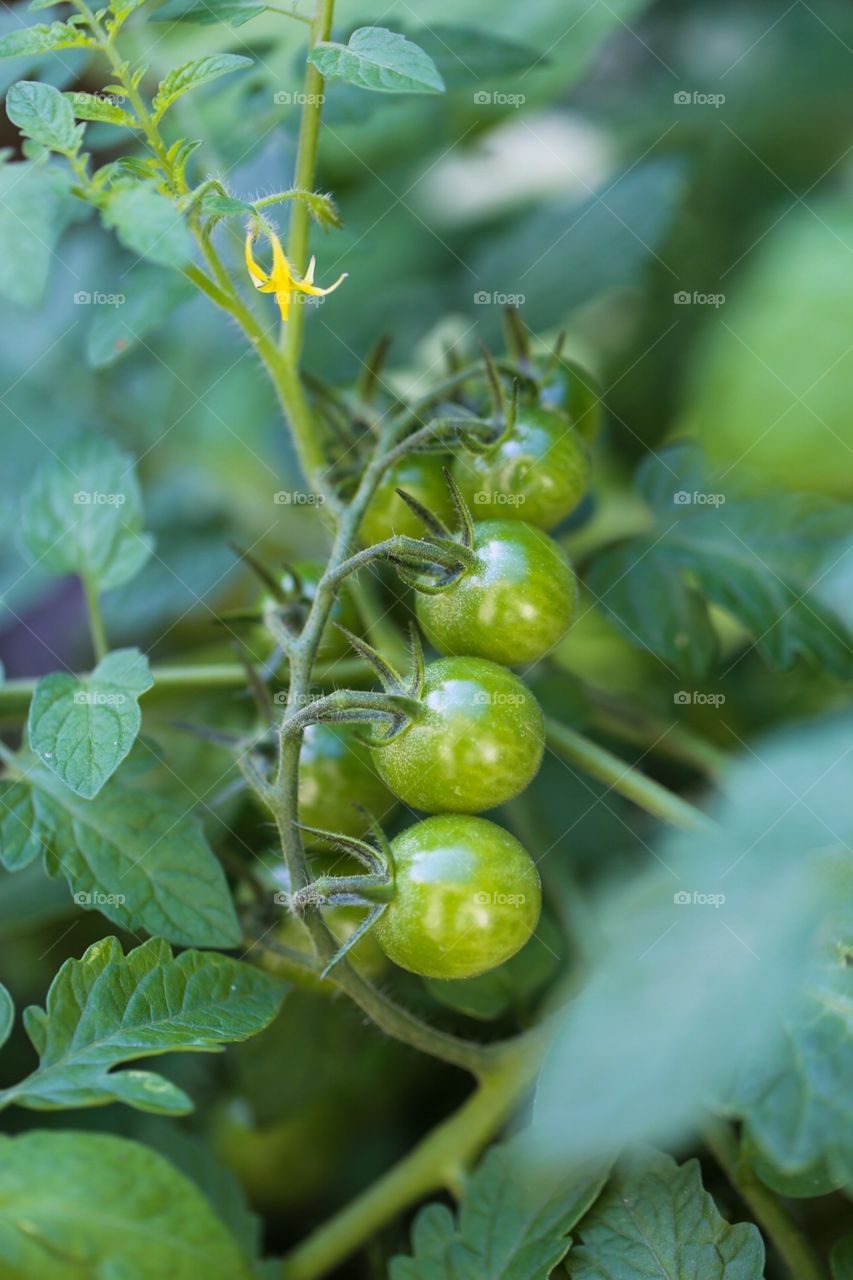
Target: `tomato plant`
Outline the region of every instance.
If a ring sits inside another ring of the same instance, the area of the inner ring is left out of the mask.
[[[333,0],[60,0],[7,7],[0,29],[5,111],[0,162],[3,466],[0,470],[0,1057],[0,1280],[381,1280],[850,1280],[853,1275],[853,886],[849,687],[853,679],[849,94],[853,9],[837,0],[764,14],[759,6],[473,1],[346,11]]]

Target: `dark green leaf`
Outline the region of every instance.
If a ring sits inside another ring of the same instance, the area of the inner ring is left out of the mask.
[[[159,1155],[126,1139],[86,1132],[32,1131],[14,1138],[0,1137],[0,1257],[10,1275],[48,1280],[79,1280],[96,1275],[124,1280],[148,1280],[155,1276],[178,1280],[250,1280],[250,1269],[234,1240],[214,1214],[203,1195]]]
[[[403,36],[380,27],[362,27],[353,32],[346,46],[333,42],[321,42],[310,52],[309,59],[325,78],[337,78],[363,89],[394,93],[440,93],[444,91],[444,83],[432,60],[423,50]]]
[[[0,1049],[6,1043],[12,1030],[15,1016],[15,1007],[12,998],[4,984],[0,983]]]
[[[448,90],[455,89],[510,76],[547,64],[549,60],[530,47],[486,30],[440,23],[428,26],[414,28],[405,32],[432,60]]]
[[[31,788],[25,781],[3,778],[0,782],[0,861],[8,871],[18,871],[30,864],[38,855],[46,850],[46,832],[42,827],[33,805]]]
[[[112,651],[100,661],[90,676],[83,678],[58,672],[44,677],[37,684],[30,708],[28,727],[30,745],[45,765],[78,795],[91,800],[98,793],[130,750],[139,731],[141,720],[138,698],[152,686],[153,682],[146,657],[135,648]]]
[[[178,1115],[193,1109],[186,1094],[155,1072],[115,1069],[123,1063],[176,1051],[211,1051],[224,1044],[246,1039],[260,1032],[276,1015],[284,987],[258,969],[215,953],[186,951],[175,958],[167,942],[154,938],[124,956],[116,938],[106,938],[92,945],[80,960],[66,960],[51,985],[44,1010],[32,1006],[25,1011],[25,1023],[41,1062],[27,1078],[0,1094],[0,1106],[12,1103],[38,1110],[66,1109],[120,1101],[146,1111]]]
[[[578,1242],[571,1253],[566,1267],[571,1280],[609,1280],[623,1276],[639,1280],[757,1280],[763,1276],[764,1248],[760,1232],[753,1224],[730,1225],[721,1217],[710,1195],[703,1188],[699,1163],[693,1160],[680,1167],[667,1155],[649,1151],[636,1153],[617,1169],[606,1190],[577,1228]]]

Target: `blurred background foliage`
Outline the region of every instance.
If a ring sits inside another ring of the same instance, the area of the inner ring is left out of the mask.
[[[449,87],[446,96],[413,100],[328,85],[319,188],[334,193],[345,227],[313,236],[321,282],[348,270],[348,284],[308,317],[306,366],[317,377],[346,385],[380,335],[393,334],[388,378],[398,390],[422,390],[440,375],[447,345],[467,358],[500,339],[501,305],[477,296],[522,295],[525,322],[550,342],[565,328],[570,352],[591,365],[604,388],[606,427],[596,447],[594,500],[560,536],[582,566],[590,548],[650,524],[630,477],[644,453],[685,432],[698,434],[725,474],[755,472],[778,487],[852,498],[853,222],[850,211],[853,128],[853,9],[842,0],[787,6],[784,0],[600,0],[425,0],[419,5],[340,0],[337,33],[372,21],[412,35],[434,58]],[[228,543],[251,546],[269,559],[318,554],[324,545],[323,513],[274,503],[272,495],[296,482],[296,466],[271,388],[236,330],[203,299],[189,297],[167,272],[133,261],[95,221],[68,207],[68,231],[53,249],[36,237],[0,266],[3,465],[0,469],[0,656],[13,677],[88,664],[83,604],[75,588],[29,570],[16,545],[17,498],[38,463],[82,432],[101,432],[135,453],[157,554],[134,584],[104,600],[112,639],[151,648],[154,659],[232,654],[217,617],[249,600],[254,589]],[[277,1243],[325,1216],[447,1109],[460,1089],[456,1076],[372,1035],[340,1004],[300,995],[265,1035],[218,1061],[176,1061],[171,1076],[211,1103],[184,1127],[208,1136],[241,1176],[257,1208],[278,1214]],[[266,12],[237,27],[154,20],[136,20],[131,41],[152,82],[185,59],[221,49],[253,56],[254,70],[181,100],[171,112],[175,135],[207,138],[197,160],[239,196],[257,197],[290,184],[297,124],[303,26]],[[507,820],[537,848],[555,851],[543,866],[551,909],[570,937],[583,933],[587,891],[646,861],[650,823],[604,786],[551,760]],[[556,654],[556,670],[534,682],[539,697],[569,724],[604,723],[612,700],[627,690],[643,726],[671,723],[678,680],[662,660],[632,645],[601,613],[589,610]],[[225,820],[252,851],[272,839],[252,808],[230,790],[226,754],[175,729],[176,718],[236,728],[252,723],[247,697],[225,691],[161,711],[155,694],[145,703],[146,762],[138,780],[191,796],[215,843]],[[721,661],[712,679],[727,713],[696,700],[677,715],[720,747],[844,701],[840,681],[799,667],[782,678],[769,671],[730,616],[711,610]],[[59,961],[99,935],[101,921],[78,913],[67,937],[67,896],[34,868],[2,883],[0,954],[19,1003],[41,997]],[[101,90],[100,71],[78,53],[2,63],[3,85],[35,74],[65,89]],[[469,1033],[485,1005],[454,1009],[436,991],[400,973],[392,981],[409,1004]],[[481,992],[497,1030],[524,1025],[536,987],[534,962],[506,998]],[[170,1143],[151,1120],[111,1108],[60,1120]],[[648,765],[663,782],[688,793],[702,784],[700,763],[665,745]],[[819,575],[821,598],[853,620],[853,555]],[[346,1060],[351,1091],[323,1104],[322,1065]],[[22,219],[0,168],[0,231],[12,238]],[[122,145],[111,126],[90,126],[87,137],[103,163]],[[241,271],[239,227],[216,233],[235,270]],[[3,10],[1,32],[43,17],[20,6]],[[281,1169],[300,1152],[300,1175],[283,1183],[259,1172]],[[371,1078],[381,1107],[362,1114],[360,1081]],[[124,295],[117,308],[74,300],[95,293]],[[389,578],[381,587],[393,609],[400,591]],[[9,123],[2,144],[17,146]]]

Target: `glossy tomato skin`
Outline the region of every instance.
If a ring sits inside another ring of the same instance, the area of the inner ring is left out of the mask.
[[[374,749],[375,766],[393,794],[410,806],[431,813],[473,813],[498,806],[523,791],[539,768],[544,748],[544,724],[541,709],[528,687],[505,667],[474,657],[447,657],[427,665],[420,714],[393,740]]]
[[[449,490],[443,471],[450,466],[450,459],[445,455],[431,454],[413,454],[404,458],[389,470],[374,494],[360,528],[360,540],[366,546],[373,545],[397,534],[417,538],[424,535],[424,524],[396,492],[397,487],[404,489],[445,523],[453,522],[453,508]]]
[[[539,403],[543,408],[559,410],[566,414],[575,426],[580,436],[590,445],[599,433],[602,421],[601,401],[592,379],[579,365],[572,361],[561,361],[542,383],[539,393]]]
[[[349,656],[352,652],[346,639],[332,623],[336,622],[352,631],[358,631],[360,623],[358,613],[345,586],[338,596],[332,608],[331,619],[322,634],[318,651],[320,661],[331,661],[339,657]],[[320,561],[300,561],[292,565],[298,575],[302,596],[308,606],[313,600],[325,567]],[[281,575],[281,585],[286,594],[296,591],[296,579],[288,570]],[[259,626],[256,635],[256,643],[269,651],[271,644],[270,636],[265,627]],[[275,608],[277,603],[266,591],[257,602],[261,615],[268,608]]]
[[[436,594],[417,594],[416,611],[421,627],[433,646],[444,654],[468,654],[511,666],[533,663],[545,655],[563,638],[574,618],[577,605],[577,586],[575,575],[560,547],[540,528],[518,521],[493,520],[475,524],[473,548],[477,556],[477,566]]]
[[[542,408],[522,407],[512,431],[485,452],[461,454],[454,463],[453,474],[476,520],[520,520],[547,530],[553,528],[577,506],[587,489],[589,478],[589,458],[585,443],[565,416]]]
[[[360,805],[380,821],[386,819],[395,802],[378,773],[369,748],[359,741],[357,727],[348,724],[332,725],[323,723],[310,725],[305,732],[300,753],[299,784],[299,816],[302,823],[342,834],[363,838],[369,828],[369,818],[356,806]],[[313,843],[312,837],[305,835],[306,843]]]
[[[427,977],[447,979],[471,978],[508,960],[528,941],[540,917],[541,889],[535,865],[524,847],[509,832],[486,820],[468,815],[444,815],[424,820],[401,833],[391,844],[394,868],[394,896],[374,927],[375,936],[386,955],[399,966]]]

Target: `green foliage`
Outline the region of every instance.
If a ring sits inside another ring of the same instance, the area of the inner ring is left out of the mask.
[[[70,104],[74,115],[79,120],[112,124],[130,128],[140,128],[139,124],[134,115],[103,96],[91,93],[75,92],[63,95]]]
[[[392,1259],[389,1280],[536,1280],[551,1273],[568,1251],[571,1243],[568,1235],[594,1202],[607,1176],[601,1169],[575,1168],[541,1179],[525,1163],[519,1139],[491,1148],[467,1184],[456,1218],[444,1205],[430,1205],[420,1211],[412,1228],[413,1257]]]
[[[88,677],[82,679],[62,673],[50,674],[38,682],[30,708],[28,731],[30,745],[44,764],[78,795],[90,800],[96,795],[130,751],[139,731],[141,720],[138,697],[152,687],[153,682],[146,657],[135,649],[116,650],[103,658]]]
[[[8,245],[14,244],[14,252],[0,254],[0,295],[9,301],[25,306],[33,306],[40,302],[46,286],[53,252],[63,232],[75,215],[70,176],[57,168],[34,161],[12,164],[0,161],[0,238]]]
[[[0,1258],[11,1274],[49,1280],[83,1280],[94,1273],[139,1280],[158,1274],[177,1280],[194,1280],[200,1269],[211,1280],[249,1280],[250,1268],[231,1235],[216,1217],[203,1195],[162,1157],[136,1143],[101,1133],[36,1131],[0,1139]]]
[[[39,24],[8,33],[0,38],[0,57],[10,57],[39,54],[76,48],[94,47],[95,43],[79,26],[80,18],[76,17],[66,22],[56,22],[49,24]]]
[[[101,211],[104,225],[113,230],[122,246],[132,253],[159,265],[181,269],[189,264],[192,254],[192,245],[188,230],[175,203],[149,183],[141,182],[134,185],[119,186],[108,194]]]
[[[3,778],[0,782],[0,860],[8,871],[20,871],[45,851],[47,830],[41,822],[34,803],[32,790],[26,782]]]
[[[607,1280],[620,1274],[641,1280],[688,1280],[762,1280],[764,1269],[764,1247],[758,1227],[748,1224],[729,1225],[720,1215],[710,1195],[703,1189],[700,1168],[696,1160],[679,1167],[671,1157],[658,1152],[642,1150],[621,1162],[604,1193],[577,1227],[578,1242],[571,1252],[565,1268],[572,1280]]]
[[[309,59],[325,78],[337,78],[362,89],[393,93],[440,93],[444,91],[444,83],[432,59],[418,46],[401,35],[380,27],[363,27],[353,31],[346,46],[333,42],[320,43],[310,52]]]
[[[80,147],[83,135],[83,126],[75,126],[74,113],[68,99],[53,86],[36,82],[21,81],[11,87],[7,95],[6,108],[9,118],[19,129],[24,136],[51,150],[70,156],[75,155]]]
[[[0,983],[0,1049],[4,1045],[9,1037],[14,1023],[15,1009],[13,1000],[6,987]]]
[[[254,0],[167,0],[148,17],[151,22],[177,22],[184,21],[206,25],[223,21],[237,28],[263,12],[267,9],[266,3],[258,3]]]
[[[118,941],[110,936],[91,946],[80,960],[69,960],[60,968],[48,992],[45,1010],[32,1005],[24,1013],[25,1026],[39,1058],[39,1065],[25,1080],[0,1093],[0,1106],[14,1104],[38,1110],[101,1106],[116,1100],[145,1111],[177,1115],[192,1110],[192,1103],[185,1093],[158,1074],[136,1069],[117,1071],[119,1064],[178,1051],[213,1051],[221,1045],[247,1038],[260,1032],[275,1016],[284,990],[280,984],[253,967],[218,954],[187,951],[175,958],[166,941],[153,939],[124,956]]]
[[[847,1236],[835,1245],[831,1254],[831,1267],[833,1280],[851,1280],[853,1276],[853,1236]]]
[[[715,478],[693,446],[682,444],[671,447],[642,464],[636,481],[639,491],[652,508],[656,522],[650,533],[627,539],[598,554],[587,579],[603,607],[633,643],[651,650],[679,675],[700,680],[712,671],[717,655],[716,638],[708,616],[707,601],[722,607],[745,627],[768,662],[785,671],[803,656],[843,679],[853,675],[853,638],[842,619],[821,603],[810,586],[824,565],[837,557],[853,533],[853,509],[813,495],[748,494],[731,480]]]
[[[21,539],[28,554],[43,569],[57,574],[76,573],[103,591],[131,580],[152,554],[152,539],[142,531],[141,495],[133,471],[133,460],[109,440],[89,436],[66,450],[63,456],[49,459],[36,474],[21,500]]]
[[[125,297],[121,306],[97,308],[86,337],[86,356],[91,367],[95,369],[107,368],[122,359],[147,339],[148,335],[168,319],[170,314],[194,294],[193,286],[184,276],[159,267],[139,265],[127,276]]]
[[[190,61],[170,71],[160,84],[153,100],[153,105],[155,120],[159,120],[170,106],[186,93],[225,75],[252,65],[252,59],[240,55],[230,54],[218,54],[204,57]]]

